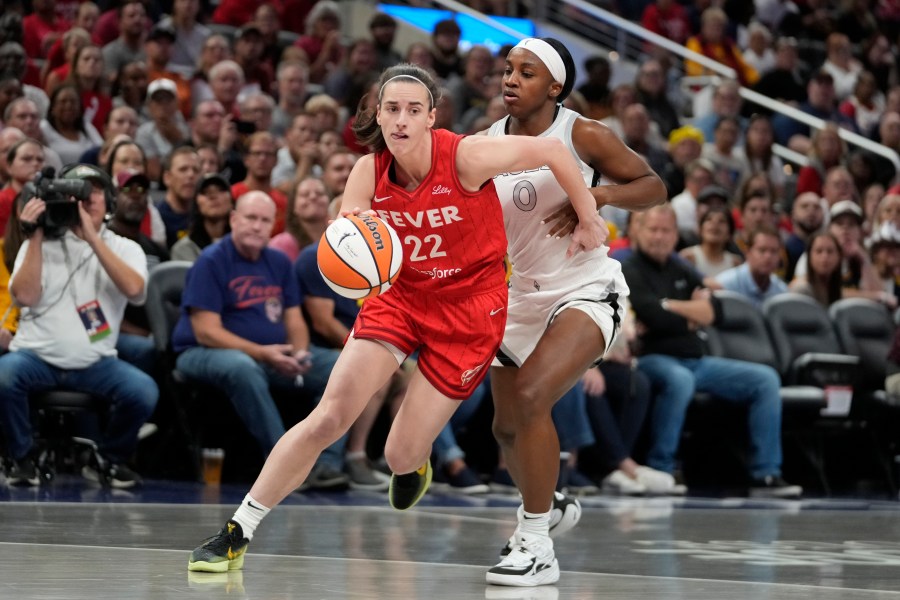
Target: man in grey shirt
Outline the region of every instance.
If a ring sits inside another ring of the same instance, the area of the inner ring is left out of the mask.
[[[122,66],[131,62],[146,60],[143,46],[147,17],[145,7],[141,2],[133,1],[122,5],[119,9],[119,21],[120,33],[119,37],[104,46],[102,50],[105,74],[111,80],[118,73]]]

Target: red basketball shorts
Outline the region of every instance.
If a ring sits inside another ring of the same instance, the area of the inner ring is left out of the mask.
[[[395,288],[364,303],[355,323],[351,334],[354,338],[377,340],[393,345],[407,356],[418,350],[418,367],[427,380],[439,391],[448,397],[461,400],[467,398],[477,387],[485,377],[502,340],[506,322],[507,290],[505,286],[494,291],[463,297],[444,297],[432,294],[418,294]]]

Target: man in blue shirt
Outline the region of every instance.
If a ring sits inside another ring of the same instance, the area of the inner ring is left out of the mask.
[[[774,227],[762,225],[750,233],[749,246],[745,254],[746,262],[719,274],[716,279],[725,289],[741,294],[746,297],[758,307],[768,298],[788,291],[788,286],[774,273],[780,264],[782,243],[778,232]]]
[[[231,233],[205,249],[187,275],[182,300],[181,315],[172,335],[173,349],[178,353],[177,368],[188,377],[221,388],[266,456],[286,431],[281,416],[270,391],[270,385],[284,389],[302,388],[318,401],[336,360],[337,352],[310,346],[309,332],[300,311],[300,292],[287,255],[267,247],[275,219],[275,203],[266,193],[255,191],[240,196],[230,217]],[[348,479],[341,471],[344,443],[343,438],[324,452],[311,477],[311,487],[346,487]]]

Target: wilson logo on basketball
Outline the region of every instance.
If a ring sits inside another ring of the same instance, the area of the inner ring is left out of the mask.
[[[364,223],[371,233],[374,241],[376,250],[384,250],[384,243],[379,227],[380,224],[371,217],[367,215],[359,215],[363,223]]]
[[[442,185],[435,185],[432,190],[432,195],[450,194],[451,192],[450,188],[448,188]]]
[[[461,381],[463,386],[468,385],[476,376],[480,372],[484,366],[483,364],[471,369],[463,372],[461,376]]]
[[[364,214],[337,219],[327,228],[320,241],[317,253],[319,270],[328,286],[337,293],[345,297],[357,300],[374,296],[386,291],[397,281],[402,263],[402,245],[396,231],[379,218]]]

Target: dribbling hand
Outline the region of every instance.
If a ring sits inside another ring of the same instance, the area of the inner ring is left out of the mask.
[[[340,210],[338,214],[338,218],[345,218],[349,216],[358,216],[361,214],[366,214],[373,217],[378,216],[376,212],[372,209],[364,210],[358,207],[354,207],[353,209],[349,210]],[[334,222],[334,219],[329,219],[328,222],[329,225]]]

